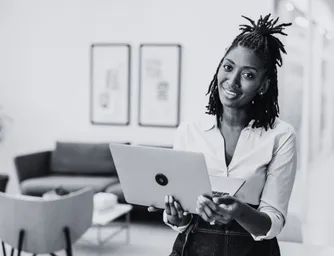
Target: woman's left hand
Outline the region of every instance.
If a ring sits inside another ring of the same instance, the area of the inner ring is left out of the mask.
[[[200,216],[206,221],[211,223],[212,222],[223,224],[226,224],[233,220],[239,216],[240,216],[242,202],[236,198],[228,195],[225,195],[221,197],[214,197],[212,200],[204,196],[199,196],[197,202],[197,211]]]

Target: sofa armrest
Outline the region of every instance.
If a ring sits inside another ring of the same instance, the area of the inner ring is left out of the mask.
[[[39,152],[31,154],[25,155],[17,156],[14,158],[14,162],[18,179],[19,183],[30,178],[45,176],[49,174],[50,172],[50,165],[51,151],[42,151],[44,152]]]

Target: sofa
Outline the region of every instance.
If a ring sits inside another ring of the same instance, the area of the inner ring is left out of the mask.
[[[46,192],[60,186],[69,191],[76,191],[85,187],[92,187],[95,193],[100,192],[112,193],[118,196],[118,203],[126,203],[118,177],[114,163],[110,152],[108,143],[90,143],[68,142],[58,142],[56,144],[55,149],[16,156],[14,161],[20,188],[22,194],[34,196],[41,196]],[[147,207],[134,205],[134,212],[147,213]],[[148,218],[156,218],[160,219],[161,215],[161,211],[154,214],[149,214]]]
[[[22,195],[41,196],[46,192],[57,187],[61,186],[65,189],[71,191],[76,191],[84,187],[92,187],[96,193],[103,192],[109,187],[119,184],[116,170],[109,149],[108,143],[88,143],[66,142],[56,142],[56,146],[54,150],[39,152],[15,157],[14,161]]]

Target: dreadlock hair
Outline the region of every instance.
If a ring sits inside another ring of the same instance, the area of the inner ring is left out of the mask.
[[[231,45],[227,50],[224,57],[220,62],[208,89],[207,95],[210,93],[208,105],[206,107],[208,111],[206,113],[210,115],[216,115],[218,125],[221,126],[219,121],[222,116],[223,111],[223,107],[220,101],[218,90],[218,84],[217,75],[221,65],[225,57],[230,51],[238,46],[242,46],[247,48],[253,50],[256,55],[265,62],[266,71],[266,75],[269,80],[269,84],[267,92],[262,96],[256,95],[253,100],[250,109],[250,118],[254,120],[252,128],[264,127],[265,129],[272,128],[276,118],[279,116],[278,96],[277,77],[277,66],[282,67],[282,59],[281,52],[286,53],[284,46],[280,40],[276,37],[272,35],[276,34],[287,35],[287,34],[283,32],[284,28],[291,25],[291,23],[283,23],[279,25],[276,25],[279,18],[269,20],[271,14],[267,14],[263,19],[261,15],[257,23],[247,17],[243,16],[242,17],[248,20],[252,25],[240,25],[241,32],[233,41]]]

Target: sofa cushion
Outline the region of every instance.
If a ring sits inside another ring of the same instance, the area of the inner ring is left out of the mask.
[[[40,177],[36,178],[28,179],[24,181],[20,184],[22,194],[29,195],[38,196],[42,196],[46,192],[55,188],[61,186],[65,189],[71,191],[76,191],[85,187],[91,187],[96,192],[102,192],[109,186],[113,184],[118,184],[119,182],[118,178],[116,177],[80,176],[76,175],[77,176],[57,175],[52,175],[48,176]]]
[[[84,174],[105,175],[109,176],[116,175],[116,171],[114,163],[107,143],[75,143],[57,142],[55,150],[52,152],[51,161],[51,172],[61,174]]]

